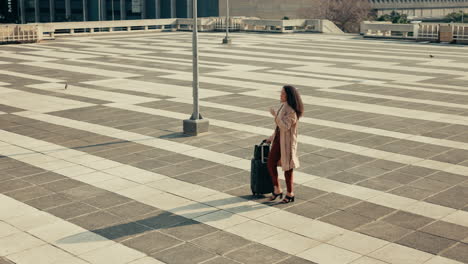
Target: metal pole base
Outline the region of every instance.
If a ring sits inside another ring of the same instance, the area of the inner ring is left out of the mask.
[[[222,42],[222,44],[232,44],[232,40],[229,38],[225,37]]]
[[[195,120],[189,119],[183,121],[183,133],[187,135],[196,136],[201,133],[203,133],[208,132],[209,128],[209,121],[206,119],[201,119]]]

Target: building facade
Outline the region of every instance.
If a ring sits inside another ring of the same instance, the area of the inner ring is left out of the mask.
[[[186,18],[192,16],[191,0],[0,0],[0,23],[40,23],[55,22],[78,21],[95,21],[118,20],[145,19],[174,18]],[[199,17],[218,16],[219,11],[218,0],[198,0],[198,13]]]
[[[417,17],[436,17],[440,18],[450,13],[464,11],[468,14],[468,0],[369,0],[373,8],[378,15],[386,14],[395,11]],[[230,0],[230,13],[235,16],[239,16],[256,17],[274,19],[280,19],[286,16],[292,18],[299,16],[301,10],[306,9],[314,8],[318,0]],[[219,4],[221,17],[226,14],[226,0],[220,0]]]

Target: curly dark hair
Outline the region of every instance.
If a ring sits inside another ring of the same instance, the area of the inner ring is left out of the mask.
[[[300,95],[298,91],[294,86],[290,85],[286,85],[282,87],[286,93],[287,97],[287,101],[288,105],[294,109],[298,118],[298,119],[303,116],[304,110],[304,106]]]

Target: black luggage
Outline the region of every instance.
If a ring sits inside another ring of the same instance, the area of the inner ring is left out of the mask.
[[[251,161],[251,191],[254,196],[273,192],[273,185],[271,177],[269,174],[267,166],[267,161],[270,148],[269,143],[268,145],[264,140],[260,145],[256,145],[254,149],[254,157]]]

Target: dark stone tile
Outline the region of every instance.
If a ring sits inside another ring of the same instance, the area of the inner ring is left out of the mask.
[[[332,214],[320,218],[320,221],[326,222],[349,230],[353,230],[358,227],[373,221],[373,219],[362,216],[345,211],[339,211]]]
[[[15,264],[15,263],[3,257],[0,257],[0,264]]]
[[[460,243],[449,249],[443,253],[441,255],[445,257],[459,261],[463,263],[468,263],[468,244],[462,243]]]
[[[5,194],[17,200],[22,202],[53,194],[53,192],[49,190],[39,186],[33,186],[13,191],[7,193]]]
[[[220,257],[218,257],[214,258],[205,262],[202,263],[204,264],[239,264],[239,262],[236,262],[227,258],[218,256]]]
[[[78,202],[76,203],[72,203],[52,208],[46,211],[58,217],[66,220],[72,218],[97,211],[98,209],[96,208],[83,203]]]
[[[363,181],[368,179],[368,177],[356,174],[355,174],[345,171],[341,172],[339,172],[339,173],[332,176],[328,177],[329,179],[345,183],[352,184]]]
[[[381,221],[376,221],[360,227],[355,231],[364,234],[378,238],[388,241],[393,242],[400,239],[411,231],[411,230]]]
[[[280,251],[258,244],[251,244],[229,253],[226,255],[227,257],[245,264],[270,263],[274,263],[276,261],[286,258],[288,255]]]
[[[235,235],[222,231],[216,232],[191,241],[194,244],[205,250],[213,252],[220,255],[223,255],[228,252],[247,245],[251,243],[251,242],[245,239]]]
[[[429,179],[438,181],[443,182],[449,184],[458,184],[467,180],[466,176],[463,176],[440,171],[427,177]]]
[[[363,201],[355,205],[349,207],[344,210],[346,211],[373,219],[375,220],[394,212],[396,210],[391,208]]]
[[[449,184],[438,181],[436,181],[426,178],[422,178],[418,180],[410,183],[409,186],[413,186],[417,188],[423,189],[434,192],[435,193],[445,190],[451,187],[451,185]]]
[[[401,184],[407,184],[411,182],[415,181],[419,179],[419,177],[407,174],[397,171],[392,171],[390,172],[385,174],[381,176],[377,177],[377,179],[382,179],[395,182]]]
[[[406,166],[405,164],[395,162],[384,160],[379,159],[377,160],[376,160],[366,164],[366,165],[370,166],[387,170],[393,170]]]
[[[451,208],[460,209],[464,207],[468,204],[468,186],[466,187],[460,186],[456,186],[454,187],[449,189],[429,198],[425,200],[425,201],[436,204],[449,207]]]
[[[92,231],[98,229],[115,225],[122,221],[123,220],[114,215],[102,211],[98,211],[100,212],[97,212],[82,216],[70,219],[68,221],[73,223],[88,230]]]
[[[93,232],[111,240],[114,240],[118,242],[124,241],[145,233],[146,232],[150,232],[152,229],[134,222],[126,222],[124,223],[119,223],[109,226],[98,229],[94,229]]]
[[[363,176],[369,177],[371,178],[376,177],[388,172],[389,171],[381,168],[378,168],[366,165],[362,165],[360,166],[351,168],[346,170],[348,172],[356,174]]]
[[[158,157],[158,160],[166,162],[170,164],[175,164],[192,160],[195,158],[186,155],[180,154],[173,154],[171,155],[166,155]]]
[[[278,264],[317,264],[317,263],[297,257],[293,256],[290,257],[284,260],[277,263]]]
[[[244,172],[243,170],[227,166],[223,165],[220,165],[212,167],[206,169],[202,169],[201,172],[217,177],[224,177],[230,175]]]
[[[323,205],[311,202],[304,202],[287,208],[286,210],[290,212],[310,218],[314,219],[317,218],[330,214],[338,210],[337,209],[331,207],[327,207]]]
[[[310,187],[302,185],[296,185],[298,186],[294,186],[294,192],[298,199],[307,200],[311,200],[323,195],[327,194],[327,192],[323,191]]]
[[[25,203],[31,206],[41,210],[46,210],[50,208],[55,207],[66,204],[70,203],[73,201],[60,194],[54,194],[50,195],[34,199],[25,202]]]
[[[133,201],[128,203],[127,203],[106,209],[106,211],[123,218],[126,219],[131,219],[139,215],[144,215],[152,213],[154,213],[160,210],[151,206],[139,202]]]
[[[111,192],[105,191],[105,192],[91,198],[90,198],[83,200],[83,202],[98,208],[103,209],[113,207],[127,203],[132,201],[132,200],[128,198],[118,194]]]
[[[414,166],[409,165],[409,166],[404,167],[396,170],[396,171],[407,174],[419,177],[426,177],[438,171],[431,169],[422,167]]]
[[[237,188],[243,185],[248,184],[247,182],[243,184],[237,181],[225,178],[218,178],[212,180],[206,181],[199,184],[199,185],[212,189],[224,192],[225,191],[232,189]]]
[[[396,242],[397,243],[412,248],[430,253],[436,255],[445,249],[456,243],[456,241],[432,235],[427,233],[421,232],[416,231],[403,238]]]
[[[146,159],[148,160],[139,161],[141,162],[132,163],[132,166],[142,169],[147,170],[153,170],[157,168],[159,168],[170,165],[171,164],[166,162],[153,159]]]
[[[161,211],[153,214],[141,216],[133,220],[143,225],[156,229],[161,229],[166,228],[186,222],[187,222],[187,218],[182,217],[169,212]]]
[[[13,179],[11,180],[3,181],[0,185],[0,193],[5,193],[21,189],[22,189],[33,186],[29,183],[20,179]]]
[[[414,214],[401,211],[399,211],[386,217],[381,220],[401,227],[403,227],[409,229],[418,229],[434,221],[434,219]]]
[[[201,249],[195,246],[188,243],[183,244],[158,253],[152,254],[153,257],[165,263],[170,264],[190,264],[199,263],[210,259],[215,257],[216,255],[207,251]]]
[[[85,200],[90,198],[91,197],[95,197],[109,192],[102,189],[89,185],[84,185],[84,186],[72,189],[67,190],[62,192],[62,194],[68,198],[75,200]]]
[[[217,231],[217,229],[193,220],[189,220],[163,229],[160,231],[182,240],[189,241],[209,234]]]
[[[212,180],[218,178],[218,177],[210,175],[207,174],[200,171],[196,171],[194,172],[190,172],[185,174],[179,175],[177,177],[179,180],[195,184]]]
[[[158,231],[151,231],[127,240],[123,241],[122,244],[139,251],[149,255],[154,253],[177,245],[183,243],[183,241],[174,238],[164,234]]]
[[[438,221],[426,226],[419,230],[421,231],[445,238],[454,240],[458,240],[460,241],[466,238],[468,238],[468,227],[463,226],[450,223],[442,221]]]
[[[313,203],[316,203],[326,207],[331,207],[339,209],[343,209],[357,203],[361,201],[361,200],[343,195],[334,193],[328,193],[330,194],[323,195],[317,198],[312,200]]]
[[[23,166],[8,170],[4,171],[4,173],[11,175],[15,177],[23,177],[36,174],[42,173],[46,172],[46,170],[35,167],[28,165],[23,165]]]
[[[315,175],[322,177],[327,177],[332,176],[342,171],[342,170],[333,167],[326,163],[320,163],[322,164],[307,167],[301,170],[302,172],[310,174]]]
[[[60,180],[51,182],[44,184],[41,185],[41,187],[43,187],[52,191],[57,192],[61,192],[66,190],[75,188],[80,187],[85,185],[84,183],[71,179],[62,179],[64,180]]]
[[[396,182],[383,179],[376,177],[378,178],[374,178],[370,179],[357,183],[357,185],[361,186],[375,190],[377,190],[385,192],[389,191],[389,190],[397,188],[401,186],[402,185]]]
[[[462,162],[468,159],[468,151],[466,150],[456,149],[452,149],[452,150],[431,158],[433,160],[455,164],[461,163]]]
[[[422,200],[434,194],[433,193],[433,192],[411,186],[403,186],[398,188],[391,191],[389,192],[396,195],[405,197],[417,200]]]

